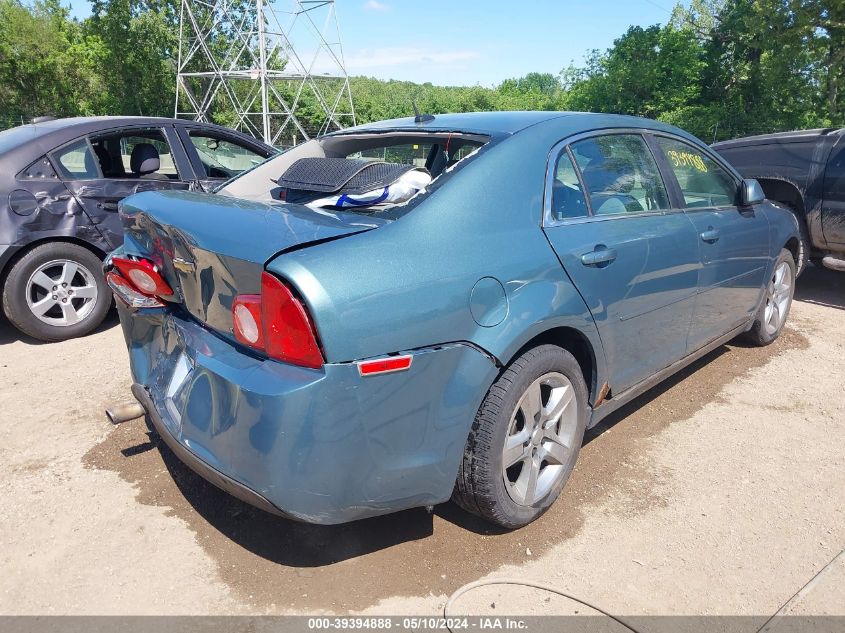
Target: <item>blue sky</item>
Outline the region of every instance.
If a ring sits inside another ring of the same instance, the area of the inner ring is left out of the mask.
[[[517,77],[533,71],[557,73],[572,62],[580,63],[591,48],[605,49],[631,25],[646,26],[667,21],[675,0],[527,0],[520,2],[508,0],[337,0],[336,4],[348,73],[447,85],[494,85],[509,77]],[[71,0],[73,14],[82,18],[90,12],[88,0]]]

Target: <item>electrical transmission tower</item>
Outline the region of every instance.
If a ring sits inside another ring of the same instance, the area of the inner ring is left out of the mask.
[[[181,0],[175,117],[223,123],[251,134],[273,145],[289,145],[332,130],[355,124],[355,117],[334,0]]]

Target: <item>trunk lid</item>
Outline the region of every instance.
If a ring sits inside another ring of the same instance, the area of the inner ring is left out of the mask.
[[[124,249],[126,253],[152,260],[175,292],[170,301],[182,305],[192,316],[216,330],[232,338],[231,305],[236,294],[260,294],[260,277],[266,263],[282,252],[374,229],[389,221],[353,213],[335,212],[284,203],[265,203],[232,198],[225,195],[173,191],[141,193],[126,199],[121,205],[121,216],[124,228]]]

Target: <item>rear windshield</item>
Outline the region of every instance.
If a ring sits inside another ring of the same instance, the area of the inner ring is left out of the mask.
[[[242,198],[279,201],[306,205],[315,209],[348,210],[364,213],[377,213],[403,205],[427,191],[432,184],[489,142],[489,137],[461,132],[397,132],[383,133],[342,134],[309,141],[269,160],[223,186],[218,193]]]
[[[425,167],[428,160],[436,146],[441,144],[430,142],[418,142],[416,143],[406,143],[366,149],[347,154],[347,158],[361,158],[421,167]],[[450,161],[457,162],[477,149],[482,144],[473,144],[467,143],[460,146],[450,154],[444,143],[444,149]]]

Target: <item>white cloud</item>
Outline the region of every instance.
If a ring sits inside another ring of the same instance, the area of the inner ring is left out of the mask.
[[[379,0],[367,0],[363,6],[365,10],[379,11],[383,11],[389,9],[388,5],[378,1]]]
[[[367,49],[360,49],[346,56],[346,65],[348,73],[353,74],[369,69],[402,66],[417,64],[429,66],[449,66],[478,59],[480,55],[477,51],[469,50],[437,50],[409,47],[388,47],[390,48]]]

